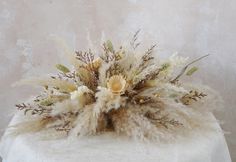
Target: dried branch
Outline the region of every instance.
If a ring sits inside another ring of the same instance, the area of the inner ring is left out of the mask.
[[[106,78],[109,78],[114,75],[124,74],[124,69],[117,63],[119,62],[114,62],[109,68],[106,72]]]
[[[78,111],[74,111],[76,112],[68,112],[60,114],[54,117],[56,119],[61,122],[58,122],[60,123],[52,126],[56,131],[65,132],[67,134],[69,134],[70,130],[73,129],[74,126],[73,125],[74,120],[77,118],[80,112]]]
[[[51,76],[52,79],[56,79],[70,81],[70,80],[77,84],[78,83],[77,74],[76,76],[76,71],[72,71],[72,72],[65,73],[61,72],[59,73],[55,76]]]
[[[161,126],[167,129],[169,129],[169,126],[183,126],[183,124],[178,121],[174,119],[170,119],[168,114],[160,117],[156,117],[159,116],[156,114],[160,112],[155,112],[153,113],[149,111],[145,114],[145,118],[146,117],[150,120],[151,120],[152,123],[158,126]]]
[[[147,50],[142,58],[144,61],[147,61],[152,59],[155,58],[150,55],[152,54],[154,49],[157,45],[155,44],[153,45]]]
[[[35,105],[27,104],[23,103],[22,104],[18,104],[14,105],[16,106],[18,110],[23,111],[24,111],[25,116],[28,112],[31,112],[31,115],[39,115],[48,114],[50,113],[52,109],[51,107],[44,106],[38,105],[40,104]]]
[[[158,45],[154,44],[156,45],[152,45],[145,53],[142,57],[142,61],[139,66],[138,69],[138,73],[142,72],[149,64],[150,61],[154,59],[154,57],[152,55],[154,48]]]
[[[166,70],[166,66],[163,66],[159,68],[154,71],[151,72],[145,75],[146,76],[135,85],[134,86],[134,90],[139,90],[145,87],[145,85],[146,81],[156,79],[160,73],[164,70]]]
[[[86,64],[92,63],[94,59],[94,54],[91,52],[90,48],[88,52],[77,51],[75,52],[76,54],[76,58]]]

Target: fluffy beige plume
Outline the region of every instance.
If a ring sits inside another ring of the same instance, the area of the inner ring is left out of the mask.
[[[124,58],[119,61],[119,63],[120,63],[123,68],[124,66],[125,71],[125,75],[126,75],[128,81],[132,82],[134,78],[137,74],[137,70],[139,69],[139,65],[141,64],[142,58],[141,60],[142,56],[141,53],[138,54],[128,51]]]
[[[96,122],[93,124],[96,125],[96,128],[98,124],[98,120],[100,116],[102,113],[103,112],[108,112],[110,108],[107,104],[109,104],[108,102],[114,101],[113,100],[115,97],[111,91],[106,88],[102,87],[98,87],[99,92],[97,92],[95,96],[97,101],[93,106],[94,106],[93,109],[93,116],[94,120],[92,121]],[[113,105],[112,109],[115,106],[119,107],[118,106],[120,105]],[[117,102],[118,104],[120,103],[118,102]]]
[[[69,62],[77,69],[80,67],[81,63],[78,59],[76,59],[75,51],[70,49],[66,43],[65,40],[62,39],[56,36],[52,36],[51,38],[57,43],[58,43],[59,46],[62,47],[62,48],[64,51],[65,56],[67,57]]]
[[[170,64],[173,68],[176,67],[181,67],[185,65],[189,58],[179,56],[177,52],[175,53],[174,54],[170,56],[168,60]]]
[[[82,108],[80,105],[79,106],[77,101],[73,101],[69,99],[67,100],[66,100],[62,102],[57,103],[56,102],[55,107],[53,110],[52,108],[51,115],[55,116],[56,115],[62,114],[60,113],[72,112],[76,110],[78,110]]]
[[[117,109],[124,106],[126,103],[126,98],[119,95],[115,95],[108,89],[103,87],[99,87],[98,90],[99,90],[96,94],[97,101],[94,106],[94,113],[96,114],[100,114],[102,112],[108,112],[113,109]]]
[[[141,81],[144,80],[146,80],[147,76],[148,76],[153,73],[155,73],[159,70],[159,66],[155,65],[151,65],[149,66],[142,71],[141,73],[137,74],[133,77],[133,85],[135,85]]]
[[[176,69],[184,66],[188,60],[188,58],[183,57],[179,56],[177,52],[173,54],[166,60],[164,60],[160,63],[164,68],[165,66],[164,70],[160,71],[159,76],[158,74],[158,79],[163,81],[168,82],[171,78],[173,74]]]
[[[64,92],[71,92],[76,90],[77,88],[75,84],[64,80],[55,79],[51,78],[31,78],[29,79],[22,80],[20,81],[15,83],[13,86],[25,85],[27,84],[32,85],[49,86],[59,88],[59,91]]]
[[[138,62],[141,61],[137,58],[135,57],[137,57],[135,53],[128,51],[127,51],[125,55],[118,61],[121,67],[122,67],[126,70],[125,73],[130,74],[134,71],[132,70],[136,70],[137,69],[133,68],[135,65],[138,66]],[[130,77],[130,75],[127,75],[127,77]],[[141,58],[141,56],[138,57]]]
[[[188,90],[183,87],[168,83],[165,83],[156,81],[154,86],[145,90],[140,93],[140,95],[154,95],[155,97],[168,98],[172,98],[181,96],[189,92],[188,91]]]
[[[114,126],[115,131],[119,134],[124,135],[125,135],[134,139],[135,140],[140,140],[147,141],[149,140],[154,141],[158,141],[163,138],[164,138],[165,134],[162,133],[164,132],[158,131],[158,130],[156,126],[151,123],[148,119],[142,116],[137,113],[134,113],[128,109],[124,108],[117,110],[117,112],[112,115],[112,119]]]
[[[79,116],[77,120],[76,122],[75,120],[75,127],[72,131],[71,135],[73,136],[78,135],[80,136],[89,135],[96,133],[99,126],[99,119],[101,119],[102,112],[103,113],[107,113],[111,110],[120,108],[122,105],[120,104],[125,104],[125,101],[119,96],[115,95],[109,90],[105,88],[100,87],[99,90],[100,91],[96,93],[97,102],[93,104],[85,106],[82,113]]]
[[[71,100],[76,100],[78,101],[78,105],[81,107],[82,107],[90,103],[94,102],[94,92],[87,87],[88,86],[79,86],[77,90],[72,92],[71,93]]]
[[[54,119],[52,118],[40,118],[36,119],[33,119],[28,121],[22,122],[12,126],[9,126],[9,134],[14,136],[18,136],[16,135],[32,132],[36,132],[40,131],[46,127],[49,123],[54,121]]]
[[[85,86],[79,86],[77,90],[70,93],[71,94],[69,99],[62,101],[64,102],[60,102],[56,104],[55,103],[55,107],[52,111],[51,114],[53,115],[57,115],[61,113],[77,111],[80,109],[84,108],[84,106],[93,102],[94,102],[94,92],[87,87]]]
[[[105,63],[104,61],[101,65],[101,67],[99,69],[99,86],[104,87],[106,87],[108,78],[107,77],[107,72],[109,68],[110,68],[113,63],[114,62]]]
[[[193,109],[187,106],[180,103],[176,103],[173,101],[167,101],[165,109],[161,112],[165,114],[166,114],[172,119],[179,122],[183,125],[182,129],[179,128],[181,127],[170,127],[171,129],[171,134],[181,135],[188,134],[190,131],[198,129],[203,130],[214,130],[214,127],[212,127],[212,123],[216,122],[215,121],[210,112],[203,112],[196,109]]]
[[[74,123],[75,127],[71,130],[70,135],[71,136],[83,136],[95,134],[96,132],[98,121],[97,123],[98,118],[94,116],[93,107],[95,105],[87,105],[81,113],[77,119]]]

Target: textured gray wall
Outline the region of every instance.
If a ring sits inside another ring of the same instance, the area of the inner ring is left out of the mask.
[[[13,105],[18,101],[26,99],[30,95],[35,94],[36,90],[26,87],[12,88],[10,85],[21,78],[33,75],[38,75],[54,71],[53,65],[64,61],[62,53],[56,44],[48,37],[53,34],[65,39],[70,46],[76,49],[86,49],[94,44],[94,48],[98,48],[102,38],[110,38],[117,43],[130,37],[134,31],[141,28],[142,32],[141,36],[144,47],[153,42],[158,42],[160,55],[168,55],[176,51],[183,55],[195,58],[207,53],[212,53],[211,57],[200,63],[201,68],[201,72],[195,75],[196,81],[208,84],[219,91],[222,95],[225,101],[225,109],[217,114],[225,123],[223,127],[225,131],[232,132],[226,136],[233,160],[236,161],[236,143],[235,136],[236,130],[235,123],[236,109],[235,105],[236,87],[235,83],[236,79],[236,0],[234,0],[168,0],[98,0],[9,0],[0,0],[0,93],[1,109],[0,118],[0,123],[1,133],[7,125],[15,110]]]

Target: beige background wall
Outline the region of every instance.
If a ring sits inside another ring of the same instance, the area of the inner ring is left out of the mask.
[[[0,122],[1,134],[15,111],[14,104],[20,100],[24,100],[31,95],[35,94],[36,90],[28,87],[24,87],[12,88],[10,85],[23,77],[42,74],[55,71],[53,65],[59,62],[64,62],[63,54],[55,43],[50,39],[50,35],[56,35],[66,40],[70,47],[77,49],[98,48],[102,39],[108,38],[118,43],[131,37],[136,30],[141,28],[142,32],[140,36],[145,47],[152,42],[157,42],[159,46],[159,53],[164,56],[169,55],[176,51],[185,56],[195,58],[207,53],[213,54],[209,58],[200,63],[201,68],[201,72],[195,75],[196,81],[208,84],[219,91],[222,95],[225,101],[225,109],[217,114],[225,123],[223,126],[224,130],[232,134],[226,135],[227,141],[230,148],[232,158],[236,161],[236,134],[235,120],[236,112],[236,53],[236,0],[122,0],[0,0],[0,97],[1,105]]]

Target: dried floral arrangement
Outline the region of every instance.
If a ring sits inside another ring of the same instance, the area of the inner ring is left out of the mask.
[[[156,45],[151,46],[146,52],[141,52],[137,50],[140,44],[137,40],[139,31],[134,36],[128,48],[121,47],[116,50],[110,40],[106,41],[102,46],[103,52],[97,57],[91,50],[84,52],[80,51],[70,52],[67,48],[66,52],[73,66],[72,70],[61,64],[55,65],[59,72],[57,75],[46,78],[20,81],[20,83],[36,84],[43,87],[45,90],[31,101],[16,105],[17,109],[24,112],[26,120],[12,127],[14,133],[18,134],[30,132],[52,131],[61,135],[70,136],[81,136],[94,135],[110,131],[136,139],[145,140],[162,140],[169,139],[184,132],[188,132],[193,129],[198,128],[209,128],[211,120],[208,117],[212,110],[220,105],[220,97],[212,90],[205,86],[188,84],[180,81],[181,77],[185,75],[190,76],[199,69],[192,65],[196,62],[206,57],[207,55],[187,63],[187,59],[174,54],[168,59],[162,60],[154,54]]]

